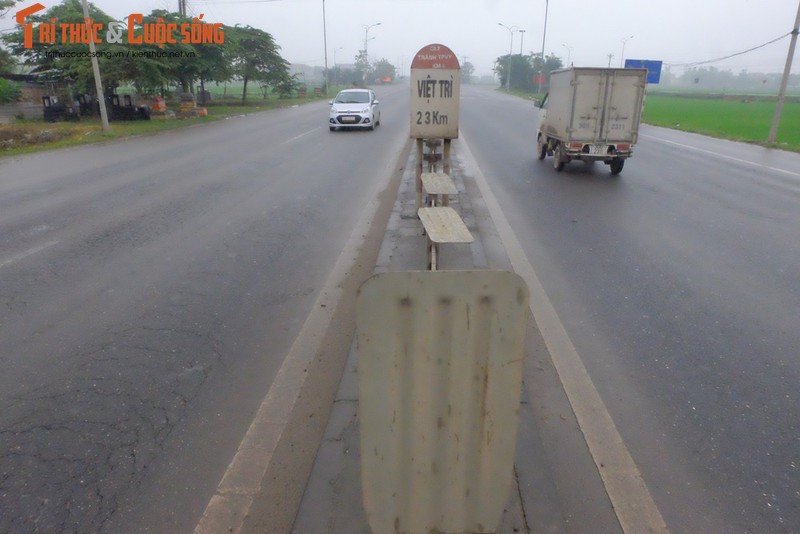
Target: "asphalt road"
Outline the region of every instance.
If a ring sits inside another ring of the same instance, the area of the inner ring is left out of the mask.
[[[380,93],[403,95],[384,102],[381,126],[373,132],[328,132],[326,102],[228,119],[224,122],[156,136],[0,160],[0,532],[123,531],[188,532],[197,523],[363,210],[384,188],[408,136],[407,90],[396,87]]]
[[[191,531],[200,517],[366,205],[379,197],[405,143],[408,129],[408,87],[381,88],[383,123],[375,132],[327,132],[325,103],[230,119],[224,123],[116,143],[0,160],[0,531]],[[672,532],[790,532],[800,530],[800,400],[798,396],[800,329],[800,156],[646,126],[621,176],[610,177],[606,166],[570,163],[561,174],[535,157],[536,114],[531,104],[487,89],[463,86],[460,128],[621,434]]]
[[[800,528],[800,350],[800,155],[645,126],[634,154],[619,177],[609,177],[608,166],[571,162],[561,174],[552,169],[552,158],[537,162],[535,151],[537,112],[530,103],[480,88],[462,87],[461,131],[544,287],[672,532],[797,532]]]

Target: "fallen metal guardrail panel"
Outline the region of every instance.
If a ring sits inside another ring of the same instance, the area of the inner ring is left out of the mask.
[[[490,532],[498,526],[512,483],[528,303],[527,286],[517,274],[501,271],[382,272],[361,285],[357,306],[357,339],[363,499],[370,526],[375,533]]]

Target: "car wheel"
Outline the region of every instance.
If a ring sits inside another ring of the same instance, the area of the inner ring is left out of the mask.
[[[329,131],[333,132],[337,130],[337,128],[333,126],[329,126]]]

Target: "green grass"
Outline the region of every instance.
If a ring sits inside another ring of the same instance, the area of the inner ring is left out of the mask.
[[[306,99],[285,99],[271,98],[246,105],[233,104],[208,106],[208,116],[204,117],[183,119],[124,121],[111,121],[110,132],[103,133],[99,118],[84,119],[78,122],[66,122],[46,123],[40,120],[20,121],[11,125],[0,125],[0,158],[4,157],[74,146],[116,140],[134,136],[149,135],[163,131],[177,129],[199,124],[209,123],[227,117],[310,102],[326,97],[314,99],[313,95]]]
[[[774,101],[753,100],[745,97],[725,99],[690,98],[651,94],[646,97],[643,118],[644,123],[698,133],[716,137],[765,145],[767,140],[776,105]],[[777,138],[777,147],[788,150],[800,151],[800,102],[784,102]]]

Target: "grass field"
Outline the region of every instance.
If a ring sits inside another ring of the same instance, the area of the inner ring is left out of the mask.
[[[311,96],[307,99],[285,99],[271,98],[257,102],[249,101],[248,105],[227,104],[222,106],[217,104],[208,107],[208,116],[195,118],[162,120],[114,121],[110,123],[110,132],[103,134],[99,118],[84,119],[78,122],[66,122],[46,123],[40,120],[20,121],[12,125],[0,125],[0,157],[16,155],[52,149],[114,140],[133,136],[148,135],[162,131],[176,129],[215,121],[227,117],[294,105],[315,99]]]
[[[652,94],[646,96],[643,119],[643,123],[694,132],[717,137],[766,145],[767,139],[776,105],[775,102],[751,100],[744,98],[728,99],[689,98]],[[787,150],[800,151],[800,103],[786,102],[783,107],[782,115],[777,137],[777,147]]]

